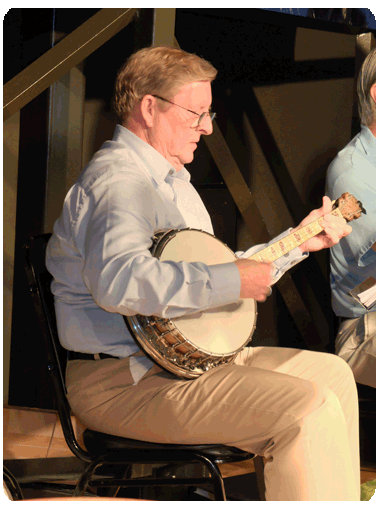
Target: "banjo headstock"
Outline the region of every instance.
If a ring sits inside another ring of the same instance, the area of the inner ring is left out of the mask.
[[[356,199],[351,193],[345,192],[335,201],[333,209],[338,209],[345,220],[349,222],[360,217],[362,213],[367,214],[361,202]]]

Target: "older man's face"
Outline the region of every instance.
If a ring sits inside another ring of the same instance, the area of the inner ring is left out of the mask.
[[[178,172],[186,163],[190,163],[193,159],[195,150],[199,141],[201,135],[207,135],[212,133],[212,123],[210,118],[207,114],[199,127],[197,125],[199,117],[185,109],[201,114],[210,110],[212,100],[211,85],[208,81],[190,83],[182,87],[177,95],[170,98],[166,98],[177,105],[166,104],[169,108],[162,112],[162,105],[157,104],[157,114],[155,117],[154,127],[151,133],[151,145],[170,162]],[[160,98],[155,101],[161,102]]]

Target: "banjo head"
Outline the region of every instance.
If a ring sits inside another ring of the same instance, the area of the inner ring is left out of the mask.
[[[250,341],[255,328],[257,313],[256,302],[252,299],[239,299],[236,303],[223,305],[177,318],[165,319],[153,316],[147,317],[139,315],[124,318],[139,345],[151,358],[165,369],[179,376],[191,379],[197,378],[211,368],[232,362],[240,350]],[[191,229],[183,229],[157,233],[151,250],[153,255],[162,261],[187,262],[202,262],[208,265],[228,263],[236,261],[236,256],[226,245],[212,235],[202,231]]]
[[[250,340],[256,321],[256,302],[252,299],[241,299],[237,302],[176,318],[171,320],[180,333],[196,347],[208,353],[220,355],[234,353],[245,345]],[[209,265],[228,263],[236,261],[236,257],[233,251],[218,239],[206,232],[189,229],[185,229],[176,233],[174,237],[170,237],[170,233],[162,239],[162,245],[158,244],[156,257],[163,261],[170,260],[177,262],[183,261],[190,262],[199,261]]]

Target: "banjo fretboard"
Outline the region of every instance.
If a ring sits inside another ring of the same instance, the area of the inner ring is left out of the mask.
[[[322,217],[301,228],[293,231],[288,235],[264,249],[247,258],[259,262],[272,262],[296,248],[306,241],[323,231],[323,218]],[[343,216],[339,208],[336,208],[330,213],[336,216],[343,217]]]

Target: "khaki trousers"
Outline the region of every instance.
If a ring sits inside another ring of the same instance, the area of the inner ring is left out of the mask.
[[[74,412],[88,427],[111,434],[147,441],[167,443],[222,443],[264,456],[266,460],[265,469],[266,499],[271,500],[340,501],[360,499],[360,472],[358,428],[358,404],[356,388],[351,368],[336,355],[284,348],[257,347],[244,349],[238,356],[234,364],[213,369],[193,381],[182,379],[156,367],[137,384],[133,386],[128,360],[107,359],[98,361],[72,361],[68,363],[67,378],[68,398]]]
[[[356,382],[376,388],[376,312],[372,311],[360,317],[343,321],[339,328],[335,343],[337,355],[346,361],[352,369]]]

